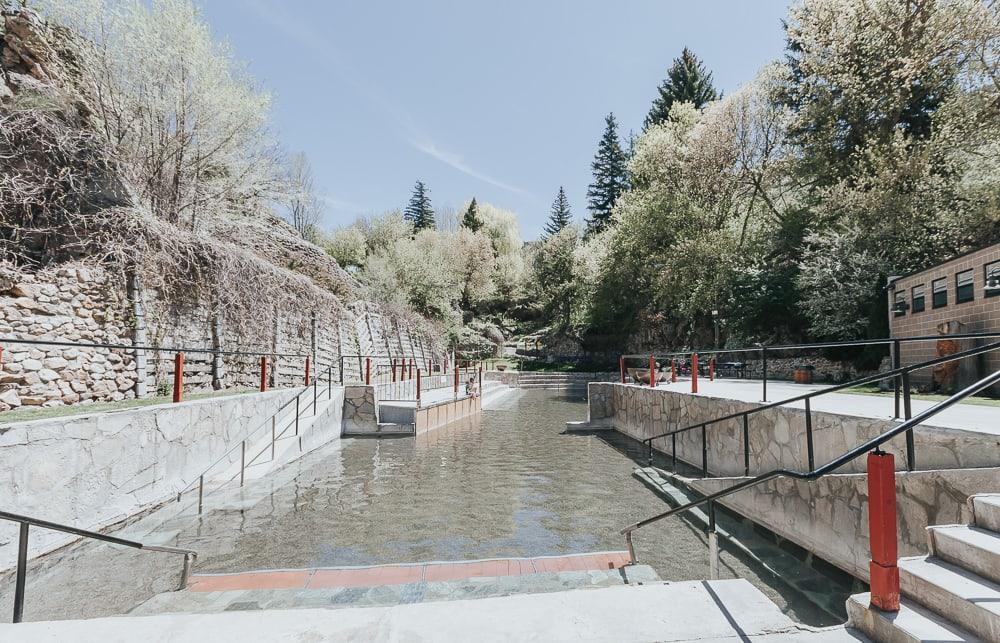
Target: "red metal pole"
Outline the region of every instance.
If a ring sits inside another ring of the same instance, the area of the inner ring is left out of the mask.
[[[671,382],[676,384],[677,380],[677,370],[676,359],[671,359]]]
[[[655,360],[654,355],[650,355],[649,360],[649,370],[650,386],[654,388],[656,387]]]
[[[420,405],[421,399],[421,371],[418,367],[417,371],[416,388],[416,397],[417,407],[421,406]]]
[[[698,393],[698,356],[695,352],[692,356],[692,366],[691,364],[692,377],[691,381],[692,385],[692,393]]]
[[[710,359],[709,366],[709,375],[710,381],[714,381],[715,369],[715,359],[714,357]]]
[[[267,356],[261,356],[260,361],[260,392],[265,392],[267,389]]]
[[[876,451],[869,454],[867,460],[870,540],[871,555],[870,574],[871,604],[884,611],[898,611],[900,606],[900,585],[897,561],[896,498],[894,456],[890,453]]]
[[[173,402],[178,403],[182,401],[183,397],[183,380],[184,358],[183,352],[176,352],[174,360],[174,373],[173,396]]]
[[[456,361],[454,371],[454,393],[457,397],[459,386],[459,369],[457,359]]]
[[[624,356],[620,356],[619,360],[620,374],[620,381],[623,385],[625,382],[625,373],[626,375],[624,360]]]
[[[305,363],[305,386],[309,386],[310,382],[310,374],[311,358],[307,355]]]
[[[365,385],[371,385],[371,358],[366,356],[365,375]]]

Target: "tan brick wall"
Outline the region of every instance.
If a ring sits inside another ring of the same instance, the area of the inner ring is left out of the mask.
[[[955,321],[962,323],[961,332],[1000,332],[1000,295],[987,298],[984,293],[986,264],[1000,260],[1000,243],[963,256],[930,269],[904,277],[895,281],[888,290],[890,336],[898,338],[938,335],[938,324]],[[935,355],[936,341],[905,343],[901,351],[901,363],[905,365],[932,359]],[[926,310],[915,313],[909,307],[905,315],[897,317],[892,311],[895,293],[901,290],[906,293],[907,306],[912,306],[912,287],[923,284]],[[969,269],[973,270],[973,301],[956,303],[956,274]],[[948,305],[937,309],[933,308],[932,282],[942,277],[947,280]],[[1000,350],[979,359],[979,369],[981,376],[1000,369]],[[926,370],[918,372],[912,379],[917,385],[927,385],[930,381],[930,372]],[[963,348],[972,348],[972,341],[964,343]]]

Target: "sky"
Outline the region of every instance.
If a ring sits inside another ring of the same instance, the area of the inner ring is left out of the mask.
[[[609,111],[616,115],[623,137],[641,130],[643,120],[670,63],[686,45],[706,63],[719,90],[730,92],[751,79],[764,64],[783,55],[782,19],[787,11],[787,0],[609,0],[461,1],[199,0],[216,36],[228,41],[236,56],[274,97],[273,116],[277,136],[289,152],[304,152],[312,164],[316,188],[324,208],[324,229],[348,225],[358,217],[404,207],[418,179],[428,186],[434,207],[458,209],[472,197],[518,213],[524,239],[538,238],[560,186],[564,186],[576,221],[586,221],[586,190],[591,178],[590,166]]]

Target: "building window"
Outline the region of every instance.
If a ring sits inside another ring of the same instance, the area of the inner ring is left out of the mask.
[[[911,293],[911,313],[917,313],[925,310],[925,302],[924,285],[922,284],[913,287]]]
[[[972,269],[956,273],[956,303],[962,303],[974,300],[974,280],[973,271]]]
[[[901,289],[894,292],[894,297],[893,312],[895,317],[905,316],[907,307],[906,294],[904,290]]]
[[[938,308],[947,306],[948,302],[947,291],[947,278],[942,278],[932,281],[932,308]]]
[[[995,261],[984,265],[985,291],[985,297],[990,297],[1000,295],[1000,261]]]

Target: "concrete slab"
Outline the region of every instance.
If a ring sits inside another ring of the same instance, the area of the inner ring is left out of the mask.
[[[811,400],[812,411],[836,413],[876,419],[892,419],[894,408],[893,396],[882,396],[844,393],[831,393]],[[1000,407],[968,404],[957,404],[934,417],[927,425],[932,426],[973,431],[1000,436]],[[695,395],[736,400],[747,402],[761,402],[762,384],[760,380],[720,379],[711,382],[706,378],[699,378],[699,392]],[[830,387],[826,384],[806,385],[780,381],[769,381],[767,387],[768,401],[773,402]],[[656,388],[690,393],[691,383],[686,378],[674,383],[660,383]],[[933,406],[937,402],[913,399],[911,403],[912,414],[916,414]],[[804,408],[804,401],[786,405],[790,408]]]
[[[724,580],[621,587],[370,608],[235,611],[213,614],[181,614],[0,625],[0,640],[28,640],[39,643],[73,640],[81,643],[143,640],[148,643],[209,640],[274,641],[491,641],[694,641],[705,642],[760,641],[857,641],[860,637],[844,628],[817,630],[793,624],[776,606],[745,580]]]

